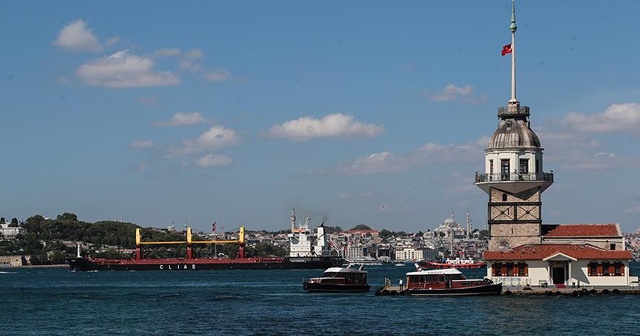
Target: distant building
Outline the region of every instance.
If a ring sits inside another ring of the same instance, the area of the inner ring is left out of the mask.
[[[457,239],[461,239],[466,237],[465,229],[460,226],[456,221],[453,212],[452,212],[451,216],[444,220],[441,225],[437,227],[434,231],[435,237],[450,240],[454,238]]]
[[[10,224],[0,224],[0,233],[1,237],[0,238],[7,239],[15,239],[16,236],[20,234],[24,236],[27,232],[27,230],[21,227],[10,227]]]
[[[438,259],[438,251],[433,249],[423,248],[418,248],[406,247],[395,252],[395,259],[398,260],[414,261],[425,260],[434,260]]]

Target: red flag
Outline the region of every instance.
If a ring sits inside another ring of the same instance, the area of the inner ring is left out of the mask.
[[[212,232],[213,234],[216,230],[216,223],[215,221],[212,225]]]
[[[501,52],[502,56],[505,56],[507,54],[512,53],[512,49],[511,44],[504,45]]]

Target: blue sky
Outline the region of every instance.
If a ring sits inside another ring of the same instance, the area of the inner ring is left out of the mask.
[[[215,220],[224,229],[276,230],[289,228],[289,213],[294,207],[300,219],[307,213],[315,223],[348,228],[364,223],[375,229],[415,231],[435,228],[453,212],[462,225],[468,210],[474,227],[484,228],[488,196],[473,184],[474,172],[483,170],[483,152],[497,125],[496,110],[510,99],[510,58],[499,55],[503,45],[510,42],[510,1],[351,1],[63,1],[5,1],[0,12],[0,38],[3,44],[0,102],[3,129],[0,216],[22,220],[38,213],[48,218],[70,211],[86,222],[121,219],[145,226],[165,227],[173,223],[208,231]],[[531,109],[531,124],[544,149],[544,171],[554,170],[555,182],[543,195],[544,223],[619,223],[626,233],[640,227],[640,47],[637,23],[640,1],[538,1],[517,2],[517,39],[518,99]]]

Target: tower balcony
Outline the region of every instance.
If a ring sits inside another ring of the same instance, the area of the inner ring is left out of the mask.
[[[520,173],[515,172],[506,174],[500,173],[495,174],[479,173],[475,174],[475,184],[489,194],[491,188],[495,188],[513,193],[517,193],[537,187],[542,187],[541,191],[546,190],[554,181],[554,177],[553,172],[548,173],[544,172],[538,172]]]
[[[509,117],[518,117],[516,116],[529,117],[530,115],[530,108],[526,106],[508,106],[504,107],[499,107],[498,110],[498,117],[502,119]]]

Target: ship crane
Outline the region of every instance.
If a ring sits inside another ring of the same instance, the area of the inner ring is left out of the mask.
[[[142,241],[141,236],[141,229],[136,227],[136,259],[138,260],[142,259],[142,254],[141,249],[142,245],[160,245],[183,244],[187,244],[187,252],[186,259],[192,259],[192,244],[239,244],[239,257],[244,259],[245,233],[245,227],[241,225],[239,232],[239,236],[237,240],[193,240],[192,230],[191,227],[187,227],[187,236],[185,241]]]

